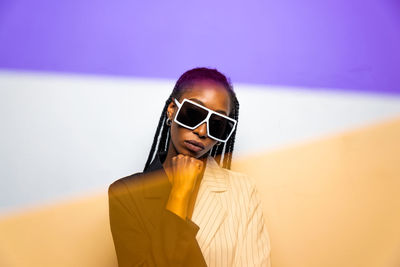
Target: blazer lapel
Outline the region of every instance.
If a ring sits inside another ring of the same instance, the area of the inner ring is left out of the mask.
[[[212,157],[208,157],[206,168],[201,183],[192,218],[195,223],[200,227],[199,231],[197,235],[199,245],[203,252],[209,246],[219,228],[227,215],[227,211],[223,206],[221,202],[221,198],[228,187],[226,173],[217,163]]]

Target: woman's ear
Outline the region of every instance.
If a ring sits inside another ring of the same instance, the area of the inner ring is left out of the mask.
[[[176,106],[174,102],[175,101],[170,101],[172,102],[168,105],[167,110],[167,118],[170,118],[172,121],[173,117],[175,110]]]

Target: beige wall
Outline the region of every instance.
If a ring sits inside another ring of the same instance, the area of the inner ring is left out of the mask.
[[[99,195],[82,198],[76,200],[25,212],[21,214],[0,218],[0,267],[11,267],[18,266],[25,267],[51,267],[108,267],[117,266],[115,254],[108,222],[108,203],[106,194]]]
[[[246,172],[256,179],[262,201],[271,241],[273,266],[319,266],[400,266],[400,119],[300,145],[240,160],[235,164],[234,169]],[[108,223],[106,192],[100,194],[7,216],[0,217],[0,266],[92,266],[100,267],[116,266],[115,255]]]
[[[378,267],[385,266],[400,266],[400,119],[336,136],[263,155],[259,155],[242,160],[236,168],[255,177],[263,202],[263,206],[270,234],[272,250],[271,254],[273,266],[305,266],[309,267],[348,266]]]

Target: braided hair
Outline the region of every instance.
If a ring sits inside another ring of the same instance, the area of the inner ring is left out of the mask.
[[[146,170],[157,153],[167,151],[169,142],[171,138],[169,128],[166,124],[167,116],[167,109],[173,98],[179,99],[185,90],[197,81],[206,80],[211,80],[223,85],[229,94],[231,102],[231,108],[229,116],[230,117],[238,121],[239,109],[239,103],[233,90],[233,88],[227,77],[215,69],[205,68],[195,68],[183,73],[176,83],[174,88],[168,99],[166,100],[157,128],[144,170]],[[221,158],[223,158],[222,163],[222,167],[225,168],[230,169],[235,140],[236,130],[235,130],[230,137],[227,142],[216,145],[208,152],[216,161],[221,166]]]

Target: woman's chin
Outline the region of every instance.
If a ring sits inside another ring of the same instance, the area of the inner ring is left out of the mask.
[[[196,158],[201,158],[205,157],[207,153],[201,153],[204,151],[199,152],[193,151],[184,147],[180,150],[179,154],[180,153],[181,154],[190,156]]]

